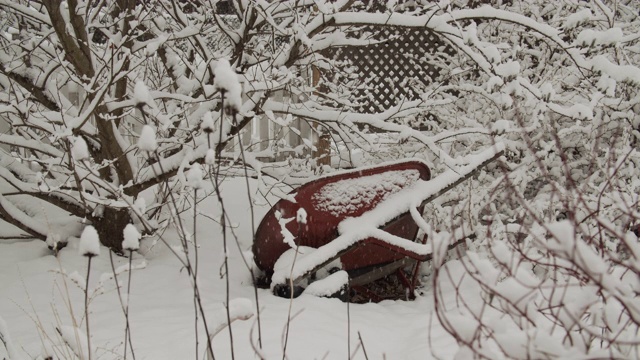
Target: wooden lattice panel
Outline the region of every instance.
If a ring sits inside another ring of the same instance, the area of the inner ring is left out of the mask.
[[[359,80],[355,89],[352,93],[352,101],[357,104],[353,109],[360,112],[371,113],[380,112],[405,100],[419,99],[416,89],[425,86],[441,76],[441,69],[437,64],[443,64],[446,58],[455,54],[453,48],[442,41],[436,34],[425,29],[412,29],[388,27],[381,31],[376,31],[375,38],[379,40],[388,39],[381,42],[365,46],[343,47],[334,54],[335,58],[350,63]]]

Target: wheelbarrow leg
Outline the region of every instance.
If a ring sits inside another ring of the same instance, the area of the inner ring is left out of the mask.
[[[403,284],[407,298],[407,299],[412,300],[416,299],[415,298],[414,289],[414,284],[407,277],[403,269],[399,269],[396,271],[396,275],[402,284]]]
[[[415,263],[412,271],[411,278],[409,284],[409,297],[411,300],[415,299],[415,287],[417,286],[419,271],[420,270],[421,262],[416,260],[414,260]],[[425,244],[427,240],[427,235],[423,233],[421,243]]]

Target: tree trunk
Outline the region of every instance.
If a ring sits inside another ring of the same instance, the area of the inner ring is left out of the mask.
[[[93,219],[93,225],[96,229],[99,235],[102,244],[107,247],[118,253],[122,253],[122,242],[124,238],[123,233],[125,226],[131,222],[131,218],[128,209],[105,208],[101,217],[97,217]]]

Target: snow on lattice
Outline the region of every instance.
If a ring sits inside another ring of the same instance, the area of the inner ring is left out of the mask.
[[[335,216],[352,213],[365,206],[378,197],[382,201],[390,195],[413,184],[419,179],[420,175],[419,171],[415,170],[402,170],[400,171],[391,171],[361,178],[351,179],[347,179],[326,185],[320,189],[318,193],[313,196],[313,203],[316,209],[328,212]]]

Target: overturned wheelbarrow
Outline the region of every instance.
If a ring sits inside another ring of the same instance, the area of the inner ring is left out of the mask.
[[[458,169],[447,171],[432,180],[428,166],[421,161],[412,160],[329,175],[303,185],[291,192],[289,198],[278,201],[265,216],[258,228],[254,239],[253,250],[255,263],[271,281],[271,287],[275,294],[286,297],[295,297],[303,292],[323,296],[345,295],[347,286],[358,287],[396,272],[411,295],[417,274],[417,263],[431,259],[431,247],[416,241],[424,205],[468,178],[480,168],[501,155],[501,148],[493,148],[475,156],[469,164]],[[408,279],[399,269],[416,264]]]

